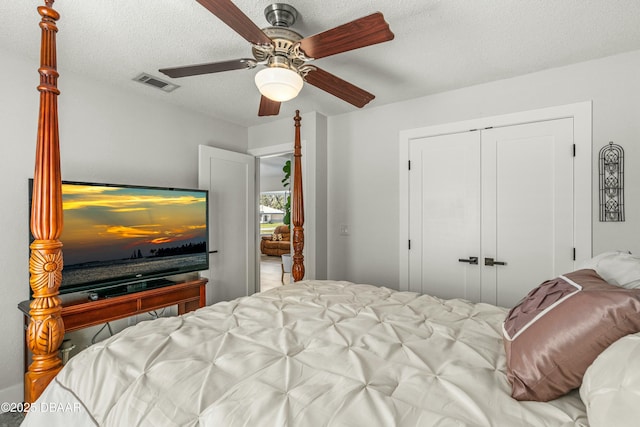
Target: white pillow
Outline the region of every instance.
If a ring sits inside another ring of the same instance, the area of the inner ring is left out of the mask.
[[[628,252],[618,251],[612,251],[603,253],[581,263],[578,269],[593,269],[606,281],[611,284],[629,289],[633,289],[640,288],[640,256],[633,255]]]
[[[628,335],[615,342],[597,357],[590,367],[586,370],[580,390],[580,395],[586,407],[590,427],[635,427],[639,426],[640,386],[640,333],[636,334]]]

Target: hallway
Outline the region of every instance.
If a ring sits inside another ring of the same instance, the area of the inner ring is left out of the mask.
[[[291,282],[291,277],[290,273],[285,273],[283,282],[282,279],[281,257],[275,256],[261,255],[260,266],[260,291],[265,291],[277,287],[287,284]]]

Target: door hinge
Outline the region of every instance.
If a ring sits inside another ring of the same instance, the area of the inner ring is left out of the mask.
[[[573,157],[577,156],[576,155],[576,144],[573,144]]]
[[[411,162],[409,159],[408,164],[408,170],[411,170]]]
[[[574,246],[573,251],[573,261],[577,260],[576,259],[576,249]]]
[[[410,251],[411,247],[411,240],[408,240],[408,248]]]

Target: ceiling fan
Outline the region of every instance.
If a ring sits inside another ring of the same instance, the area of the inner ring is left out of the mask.
[[[196,0],[203,6],[252,44],[253,58],[247,58],[179,67],[158,70],[171,78],[175,78],[242,69],[252,69],[259,65],[267,66],[256,74],[255,81],[262,95],[258,115],[263,116],[278,115],[281,102],[294,98],[303,86],[303,81],[329,93],[357,107],[361,108],[373,99],[374,95],[330,73],[310,64],[313,60],[391,40],[395,37],[380,11],[306,38],[288,28],[294,24],[298,14],[295,8],[287,4],[280,3],[272,4],[265,9],[265,16],[271,27],[260,29],[230,0]]]

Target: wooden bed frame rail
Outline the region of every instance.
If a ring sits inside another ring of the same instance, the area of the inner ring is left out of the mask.
[[[60,92],[57,87],[58,76],[56,54],[56,39],[58,14],[52,7],[54,0],[45,0],[45,6],[38,7],[38,11],[42,18],[39,25],[42,31],[41,46],[40,84],[37,89],[40,93],[40,102],[32,199],[30,228],[35,239],[30,246],[30,285],[33,292],[33,299],[30,304],[30,321],[26,334],[26,342],[33,355],[32,361],[24,380],[26,402],[31,403],[37,399],[48,384],[63,366],[58,353],[58,349],[64,337],[64,326],[61,316],[61,301],[58,296],[62,275],[62,244],[59,240],[63,225],[57,98]]]

